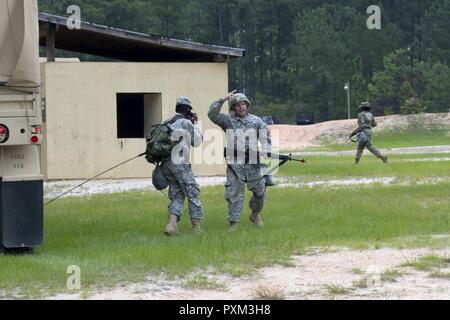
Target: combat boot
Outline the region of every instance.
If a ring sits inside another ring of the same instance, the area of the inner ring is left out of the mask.
[[[354,161],[355,165],[359,164],[360,159],[359,158],[355,158],[355,163]]]
[[[383,163],[388,163],[388,157],[386,156],[381,156],[381,161],[382,159]]]
[[[200,219],[191,219],[192,228],[192,232],[196,234],[199,234],[203,232],[201,229],[200,224]]]
[[[178,224],[177,226],[178,220],[178,216],[176,215],[171,214],[169,217],[169,222],[166,227],[164,233],[167,235],[173,235],[178,234]]]
[[[238,230],[238,221],[229,221],[229,227],[228,231],[233,232]]]
[[[255,213],[253,211],[249,218],[251,222],[257,226],[258,227],[263,227],[263,222],[259,214],[260,213]]]

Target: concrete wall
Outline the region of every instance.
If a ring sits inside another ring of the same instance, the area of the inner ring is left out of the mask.
[[[89,178],[117,164],[145,151],[145,138],[117,139],[116,93],[155,93],[160,95],[149,95],[145,100],[145,104],[161,104],[161,110],[153,109],[144,116],[168,118],[175,113],[175,101],[178,96],[189,96],[201,121],[204,129],[217,128],[207,117],[207,112],[211,102],[224,95],[228,87],[227,63],[100,63],[53,62],[40,64],[44,84],[43,89],[46,105],[44,132],[45,142],[43,146],[43,169],[46,179],[72,179]],[[109,172],[102,178],[119,178],[150,177],[153,167],[142,157]],[[197,175],[211,175],[224,174],[226,166],[214,164],[193,166]]]

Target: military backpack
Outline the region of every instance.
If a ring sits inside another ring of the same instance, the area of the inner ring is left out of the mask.
[[[172,118],[160,124],[152,126],[151,130],[146,137],[146,152],[145,156],[147,161],[153,164],[158,164],[165,159],[170,158],[172,150],[178,143],[178,141],[172,141],[171,136],[173,131],[169,126],[179,120],[185,118],[181,115],[177,115]]]

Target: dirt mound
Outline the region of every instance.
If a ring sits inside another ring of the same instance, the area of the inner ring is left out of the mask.
[[[278,145],[280,149],[295,149],[319,145],[323,143],[342,143],[347,139],[349,134],[357,127],[357,119],[351,119],[349,120],[334,120],[307,126],[285,125],[275,125],[269,126],[271,132],[274,145]],[[376,117],[378,125],[374,130],[376,132],[392,130],[410,130],[441,129],[450,128],[450,113],[440,113],[438,114],[397,115],[390,116]]]

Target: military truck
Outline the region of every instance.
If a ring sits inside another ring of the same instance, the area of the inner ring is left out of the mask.
[[[39,33],[37,0],[1,0],[0,5],[0,165],[0,250],[6,252],[32,251],[36,246],[43,243],[43,178],[40,161],[40,148],[42,141],[42,111],[40,93],[39,48],[38,39]]]
[[[314,114],[311,112],[298,112],[296,115],[296,124],[299,125],[307,125],[314,124]]]

